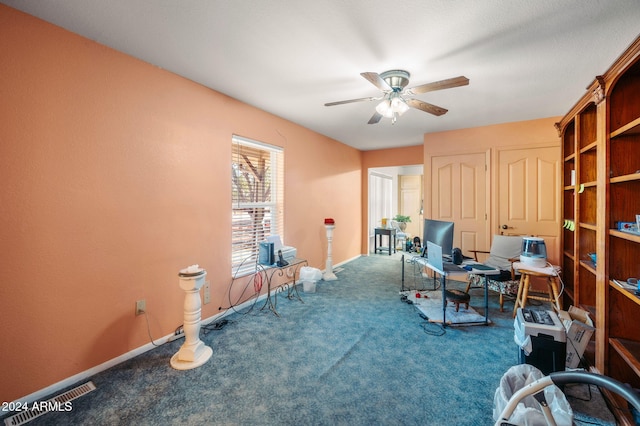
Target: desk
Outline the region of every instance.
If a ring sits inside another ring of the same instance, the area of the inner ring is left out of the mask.
[[[450,263],[444,264],[444,270],[439,269],[430,263],[427,258],[419,256],[415,256],[412,260],[417,263],[439,274],[442,278],[441,286],[443,306],[443,327],[447,327],[446,318],[446,308],[448,303],[446,299],[446,277],[452,273],[466,273],[471,272],[485,277],[484,294],[484,325],[489,325],[488,310],[488,289],[487,276],[490,275],[499,274],[500,270],[482,270],[472,269],[468,271],[457,265]],[[478,324],[476,321],[469,324]],[[475,264],[476,262],[471,262]],[[461,323],[456,323],[457,325]]]
[[[557,282],[559,278],[559,272],[560,268],[557,266],[549,266],[542,268],[529,266],[519,262],[515,262],[512,267],[521,274],[521,278],[517,296],[514,305],[513,317],[515,318],[518,307],[524,308],[528,299],[550,302],[557,313],[562,309],[562,304],[558,288]],[[546,278],[548,295],[543,295],[529,293],[531,283],[529,278],[533,276]]]
[[[396,229],[379,228],[375,228],[374,241],[374,253],[377,254],[378,250],[383,250],[388,249],[389,255],[396,252]],[[388,248],[382,247],[382,236],[387,234],[388,238],[388,244],[389,244]],[[380,247],[378,247],[378,238],[380,238]]]
[[[296,285],[296,276],[302,266],[307,266],[308,262],[304,259],[295,258],[286,260],[290,263],[283,267],[273,266],[262,267],[257,273],[266,278],[267,284],[267,297],[264,305],[260,310],[269,309],[277,316],[280,316],[276,309],[277,305],[277,294],[286,290],[288,299],[296,298],[304,303],[298,292]],[[284,281],[279,283],[274,289],[272,299],[272,282],[274,275],[281,278],[286,277]]]

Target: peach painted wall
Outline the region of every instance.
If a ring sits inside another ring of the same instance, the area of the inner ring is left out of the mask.
[[[490,155],[491,192],[497,193],[497,183],[494,178],[495,174],[493,167],[498,164],[498,150],[503,148],[524,147],[559,146],[560,141],[558,133],[554,125],[561,117],[546,118],[507,123],[435,133],[424,134],[425,194],[425,212],[431,211],[431,184],[430,173],[427,167],[431,162],[431,157],[449,154],[453,155],[474,152],[485,152],[489,151]],[[490,213],[492,221],[498,219],[494,211],[496,207],[494,201]],[[492,222],[491,229],[496,229],[497,224]]]
[[[369,203],[368,198],[368,171],[370,168],[402,166],[423,164],[423,145],[406,147],[365,151],[362,152],[362,176],[361,197],[363,206],[361,220],[361,254],[368,254],[369,245],[367,228],[368,224],[368,208]]]
[[[230,280],[230,162],[232,133],[285,148],[285,243],[295,246],[312,266],[323,268],[327,249],[323,218],[331,215],[337,222],[333,248],[334,264],[350,259],[361,252],[361,155],[359,151],[128,56],[0,4],[0,204],[0,239],[3,251],[0,272],[0,313],[2,320],[0,371],[0,402],[21,398],[150,343],[144,316],[134,317],[135,300],[146,299],[150,330],[155,339],[168,334],[183,322],[183,293],[178,286],[178,270],[196,262],[208,270],[212,289],[212,303],[203,306],[203,319],[215,315],[226,303]]]
[[[546,144],[559,144],[558,132],[553,125],[562,118],[558,116],[524,121],[498,124],[479,127],[424,134],[424,151],[425,159],[431,156],[452,153],[464,153],[474,149],[481,150],[506,147],[527,146]]]

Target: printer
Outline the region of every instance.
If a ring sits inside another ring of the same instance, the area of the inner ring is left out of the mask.
[[[519,347],[519,362],[533,365],[547,375],[553,372],[565,370],[566,354],[566,330],[556,313],[550,310],[538,310],[523,308],[518,308],[514,324],[515,331],[514,338]]]

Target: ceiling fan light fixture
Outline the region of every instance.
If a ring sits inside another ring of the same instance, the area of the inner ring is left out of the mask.
[[[392,105],[392,101],[389,99],[384,99],[383,101],[379,103],[376,107],[376,111],[384,117],[387,118],[392,118],[394,114],[393,108]]]
[[[383,117],[391,119],[393,125],[398,117],[402,115],[408,110],[412,108],[437,116],[447,113],[447,109],[413,98],[404,98],[405,94],[410,96],[423,93],[469,85],[469,79],[463,76],[456,77],[420,85],[404,90],[409,83],[410,73],[404,70],[390,70],[379,74],[375,72],[364,72],[359,74],[384,93],[381,97],[373,97],[353,99],[335,102],[325,103],[325,107],[364,101],[382,100],[375,108],[376,112],[369,120],[367,124],[377,124]]]
[[[391,103],[391,107],[394,112],[401,116],[402,115],[410,109],[410,108],[401,96],[397,96],[392,99]]]
[[[376,111],[381,115],[386,118],[391,118],[395,122],[396,117],[402,115],[411,108],[397,92],[393,92],[388,96],[381,102],[376,106]]]

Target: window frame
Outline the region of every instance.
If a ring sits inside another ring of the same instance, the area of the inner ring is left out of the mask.
[[[232,195],[231,218],[231,256],[232,274],[234,278],[255,273],[258,269],[258,250],[259,242],[263,241],[269,236],[279,235],[283,240],[284,222],[284,152],[283,148],[239,136],[232,135],[232,180],[231,185]],[[260,176],[264,176],[264,181],[260,181]],[[245,190],[240,192],[240,185]],[[266,160],[263,165],[260,159]],[[246,199],[247,195],[252,199]]]

